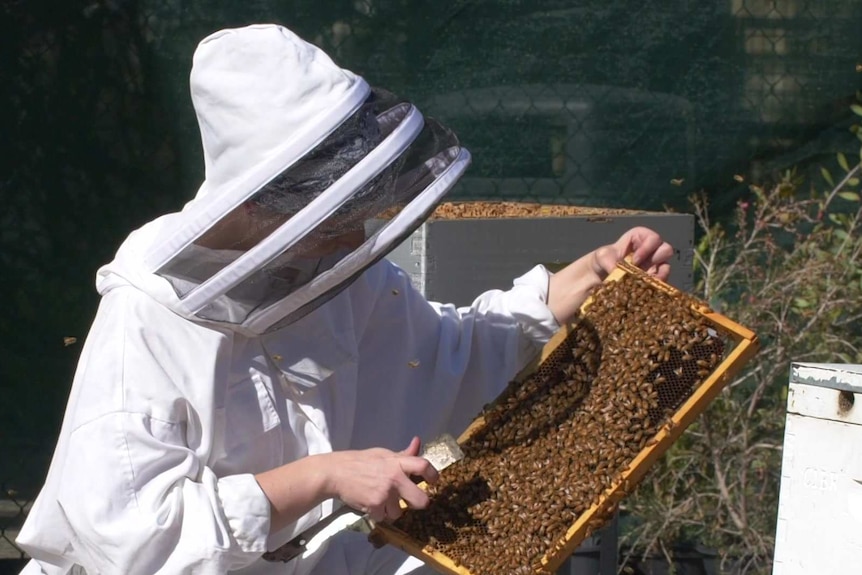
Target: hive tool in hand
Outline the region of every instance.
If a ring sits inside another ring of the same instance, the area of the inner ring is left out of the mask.
[[[313,541],[322,542],[344,530],[351,530],[369,533],[373,530],[373,523],[367,515],[346,505],[342,505],[328,516],[322,519],[274,551],[268,552],[263,555],[265,560],[287,562],[309,550],[309,545],[314,545]],[[428,460],[437,471],[441,471],[450,465],[463,458],[463,452],[455,439],[447,433],[424,445],[421,456]]]

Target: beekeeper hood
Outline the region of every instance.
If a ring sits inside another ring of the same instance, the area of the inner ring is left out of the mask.
[[[394,248],[423,222],[468,166],[470,156],[449,130],[422,115],[412,104],[369,86],[362,78],[335,65],[326,54],[284,28],[269,24],[217,32],[201,42],[195,54],[191,76],[191,93],[202,136],[206,179],[195,198],[165,226],[143,256],[148,275],[170,287],[160,299],[180,314],[197,321],[226,323],[241,331],[264,333],[296,321],[338,293],[363,271]]]

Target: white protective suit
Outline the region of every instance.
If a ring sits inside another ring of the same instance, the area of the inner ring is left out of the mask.
[[[77,564],[90,574],[209,573],[392,573],[405,556],[391,548],[376,550],[360,536],[338,540],[287,564],[264,562],[260,555],[281,545],[330,512],[334,502],[328,501],[279,532],[269,534],[270,506],[253,475],[306,456],[338,450],[382,447],[401,451],[415,434],[427,440],[445,431],[458,435],[486,402],[497,394],[559,326],[546,305],[549,273],[539,266],[515,281],[513,289],[485,293],[467,308],[429,303],[411,285],[407,274],[384,259],[372,264],[335,296],[285,327],[257,332],[229,322],[202,321],[183,305],[174,288],[145,263],[152,250],[173,236],[184,212],[161,217],[129,235],[112,262],[99,271],[96,284],[102,300],[79,362],[61,432],[47,480],[16,542],[33,558],[23,573],[65,574]],[[250,27],[254,31],[297,42],[288,32],[276,27]],[[210,185],[215,179],[213,147],[204,135]],[[191,203],[206,201],[206,193]]]

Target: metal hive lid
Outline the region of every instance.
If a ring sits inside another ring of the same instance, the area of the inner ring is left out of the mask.
[[[862,394],[862,365],[856,364],[810,363],[792,363],[790,382],[816,386]]]

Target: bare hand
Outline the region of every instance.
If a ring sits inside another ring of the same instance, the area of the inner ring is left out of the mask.
[[[549,283],[548,306],[560,324],[565,323],[572,319],[593,289],[598,286],[620,261],[631,255],[632,263],[640,267],[650,274],[665,281],[669,275],[671,266],[668,262],[674,253],[673,247],[652,230],[644,227],[635,227],[626,232],[614,243],[597,249],[582,257],[552,276]]]
[[[394,520],[402,515],[401,502],[402,498],[410,508],[425,508],[428,504],[428,496],[409,477],[418,476],[430,483],[435,483],[438,478],[437,472],[427,460],[418,456],[420,443],[415,437],[405,451],[395,452],[381,448],[353,451],[336,452],[331,454],[331,484],[332,495],[351,507],[366,513],[375,521]]]
[[[635,227],[625,233],[613,244],[599,248],[594,252],[595,260],[594,270],[600,275],[602,275],[602,279],[613,270],[617,263],[623,260],[631,254],[633,264],[662,280],[666,280],[670,272],[670,265],[668,261],[674,254],[674,248],[662,239],[658,234],[649,228],[641,227]]]

